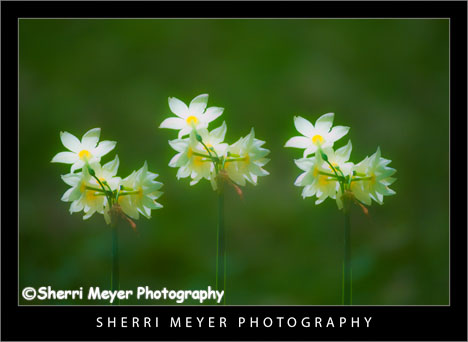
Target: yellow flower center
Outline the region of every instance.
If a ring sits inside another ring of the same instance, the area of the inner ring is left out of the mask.
[[[188,158],[191,158],[193,154],[193,150],[190,148],[188,148],[187,155]]]
[[[83,193],[86,191],[86,183],[83,181],[80,186],[80,192]]]
[[[313,176],[316,177],[317,177],[318,173],[319,175],[319,171],[318,167],[315,167],[313,171]]]
[[[198,119],[196,116],[189,116],[186,120],[187,124],[191,125],[194,124],[192,125],[197,125],[199,120]]]
[[[324,138],[320,135],[314,135],[312,138],[312,142],[319,145],[323,144],[324,140]]]
[[[321,174],[318,178],[318,180],[319,184],[323,186],[328,184],[329,180],[328,181],[328,176],[322,175]]]
[[[143,197],[143,190],[141,186],[138,188],[138,192],[137,194],[140,199]]]
[[[338,164],[336,163],[332,163],[331,162],[331,166],[329,164],[330,171],[331,170],[333,173],[333,168],[336,169],[334,170],[338,170],[339,168]],[[334,166],[332,167],[334,168],[330,167],[332,166]]]
[[[203,163],[202,157],[200,156],[195,156],[193,159],[193,163],[197,166],[201,166]]]
[[[91,157],[91,153],[87,150],[81,150],[78,155],[81,160],[85,160],[90,158]]]
[[[92,191],[88,190],[87,192],[86,190],[86,200],[88,201],[92,201],[96,199],[96,196],[94,191]]]
[[[370,184],[375,184],[376,182],[376,176],[374,172],[371,176],[370,182],[372,183]]]
[[[244,158],[245,163],[248,164],[250,163],[250,157],[248,153],[247,153],[245,157]]]

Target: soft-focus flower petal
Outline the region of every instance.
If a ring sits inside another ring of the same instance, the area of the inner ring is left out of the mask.
[[[202,116],[203,120],[207,122],[211,122],[218,118],[223,113],[224,109],[225,108],[215,107],[208,107],[205,112]]]
[[[93,149],[97,144],[99,140],[101,129],[99,128],[94,128],[85,133],[82,138],[82,144],[83,149]]]
[[[185,120],[189,115],[189,110],[186,104],[180,100],[174,97],[169,97],[169,106],[172,112],[181,118]]]
[[[225,121],[223,121],[222,125],[212,131],[211,130],[210,136],[218,142],[218,143],[223,141],[226,133],[227,127]]]
[[[198,115],[202,114],[205,109],[207,105],[208,98],[209,94],[203,94],[194,98],[191,102],[189,106],[189,109],[190,115],[198,116]]]
[[[308,148],[306,147],[311,146],[311,143],[310,138],[300,136],[296,136],[291,138],[286,142],[285,147],[304,148]]]
[[[78,153],[81,149],[81,144],[78,138],[77,138],[73,135],[67,132],[61,132],[60,135],[61,140],[63,145],[68,149],[73,152]]]
[[[114,141],[101,141],[94,151],[96,157],[100,158],[101,157],[105,155],[116,147],[116,142]]]
[[[315,123],[315,129],[319,131],[324,131],[322,132],[328,133],[330,129],[332,126],[334,117],[334,113],[327,113],[318,118]]]
[[[85,164],[86,163],[82,160],[78,160],[71,166],[71,170],[72,174],[75,170],[81,169]]]
[[[78,159],[78,155],[72,152],[60,152],[52,158],[51,162],[54,163],[62,163],[71,164],[75,163]]]
[[[316,145],[314,144],[306,148],[303,154],[303,156],[304,158],[308,156],[309,155],[314,154],[317,150],[318,149]]]
[[[103,169],[108,170],[111,174],[115,176],[117,173],[120,161],[119,160],[118,155],[116,155],[114,159],[114,160],[111,161],[105,164],[104,163]]]
[[[295,164],[302,170],[305,171],[309,171],[313,168],[315,167],[316,163],[317,163],[315,158],[314,157],[312,158],[303,158],[294,160]]]
[[[335,155],[343,161],[347,161],[349,160],[352,149],[352,144],[350,139],[346,145],[340,148],[335,151]]]
[[[303,135],[307,137],[312,137],[312,135],[314,131],[314,126],[307,120],[299,116],[295,117],[294,118],[294,123],[297,130]]]
[[[166,119],[160,124],[159,128],[163,128],[176,129],[180,130],[186,126],[186,121],[178,117],[171,117]]]
[[[337,141],[338,140],[348,133],[349,129],[350,129],[349,127],[341,126],[334,126],[330,132],[330,136],[333,141]]]

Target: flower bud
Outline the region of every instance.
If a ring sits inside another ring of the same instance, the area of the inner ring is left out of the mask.
[[[95,172],[89,165],[88,163],[87,167],[88,171],[91,176],[95,177]]]

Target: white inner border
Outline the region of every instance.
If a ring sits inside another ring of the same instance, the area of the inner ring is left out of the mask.
[[[20,20],[221,20],[316,20],[373,20],[377,19],[382,20],[448,20],[449,24],[449,81],[449,160],[450,158],[450,125],[451,103],[451,27],[451,20],[449,17],[431,18],[414,18],[410,17],[392,18],[381,18],[375,17],[357,18],[335,18],[331,17],[323,18],[273,18],[225,18],[221,17],[215,18],[160,18],[156,17],[134,18],[88,18],[84,17],[70,18],[36,18],[32,17],[24,18],[19,17],[17,20],[17,48],[18,58],[17,62],[18,98],[17,102],[18,110],[18,157],[19,155],[19,97],[20,91],[19,68],[19,26]],[[451,227],[450,216],[451,212],[450,199],[451,192],[450,163],[449,164],[449,304],[431,305],[349,305],[353,307],[451,307]],[[80,304],[65,305],[39,304],[19,304],[20,295],[19,282],[19,215],[20,208],[18,196],[18,244],[17,267],[18,273],[17,306],[40,307],[73,307],[77,306],[94,307],[108,307],[109,305],[98,304],[94,305]],[[229,304],[223,307],[233,306],[246,307],[256,306],[254,307],[349,307],[344,305],[276,305],[272,304],[254,305]],[[189,305],[179,304],[169,305],[163,304],[159,305],[143,304],[139,305],[127,304],[121,304],[118,306],[133,307],[147,306],[156,307],[195,307],[220,306],[215,304],[197,305]],[[18,193],[19,195],[19,177],[18,179]],[[19,171],[19,157],[18,159],[18,173]]]

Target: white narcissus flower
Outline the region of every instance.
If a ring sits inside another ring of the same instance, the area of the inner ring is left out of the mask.
[[[179,130],[178,137],[179,139],[188,134],[195,128],[196,129],[207,128],[209,123],[217,118],[222,114],[224,109],[219,107],[211,107],[207,108],[208,94],[203,94],[194,98],[188,107],[184,102],[174,97],[169,97],[169,106],[171,110],[177,117],[166,118],[159,127]]]
[[[61,140],[64,146],[72,152],[61,152],[54,156],[51,162],[56,163],[61,163],[72,164],[71,169],[72,174],[76,170],[81,169],[87,161],[89,164],[99,162],[102,156],[106,155],[109,152],[115,147],[116,143],[115,141],[102,141],[98,144],[100,133],[100,128],[94,128],[85,133],[82,138],[81,141],[73,135],[67,132],[60,132]]]
[[[119,204],[124,213],[134,219],[139,219],[139,213],[149,219],[151,216],[151,210],[162,208],[162,205],[156,202],[156,199],[161,196],[162,192],[158,191],[162,186],[163,184],[154,180],[158,175],[148,171],[146,160],[144,164],[138,171],[133,171],[132,174],[121,181],[124,192],[128,192],[131,194],[125,195],[121,194],[118,199]]]
[[[295,160],[296,165],[305,172],[298,176],[294,184],[297,186],[304,186],[302,194],[303,198],[310,197],[316,195],[317,199],[315,203],[319,204],[329,197],[335,200],[337,191],[340,183],[334,178],[327,175],[330,174],[330,168],[323,168],[324,162],[319,153],[314,156],[309,158],[303,158]]]
[[[350,189],[354,195],[356,199],[363,203],[367,205],[371,205],[372,201],[369,190],[369,186],[368,181],[351,181],[350,185]],[[370,159],[366,155],[366,158],[357,164],[353,168],[353,172],[358,175],[365,176],[369,167]]]
[[[98,191],[102,189],[96,179],[89,175],[88,171],[86,168],[81,172],[76,174],[72,173],[62,176],[63,181],[67,184],[71,186],[62,197],[62,201],[68,202],[72,202],[70,209],[70,213],[84,211],[85,215],[82,219],[87,219],[97,212],[102,214],[104,207],[107,203],[107,199],[103,192]],[[101,182],[106,183],[110,186],[112,190],[116,190],[119,186],[121,179],[115,176],[117,172],[119,164],[118,156],[116,155],[115,159],[101,167],[101,164],[95,163],[90,165]]]
[[[316,195],[317,199],[315,204],[319,204],[329,197],[337,200],[338,208],[342,207],[340,195],[340,186],[338,181],[333,176],[335,173],[328,163],[323,160],[321,154],[317,153],[315,156],[308,158],[302,158],[295,161],[296,165],[305,172],[298,176],[295,182],[295,186],[304,186],[302,194],[303,198],[310,197]],[[348,162],[352,148],[351,140],[348,144],[335,151],[331,148],[324,149],[322,153],[326,154],[329,162],[335,169],[339,176],[347,176],[351,173],[354,163]]]
[[[292,147],[304,149],[304,157],[315,153],[320,147],[322,149],[333,146],[334,142],[346,135],[349,130],[349,127],[341,126],[336,126],[332,128],[334,113],[327,113],[318,118],[314,125],[307,120],[299,116],[294,117],[295,128],[304,136],[297,136],[290,139],[286,142],[285,147]]]
[[[95,172],[96,177],[103,183],[107,183],[112,190],[117,190],[119,187],[122,178],[116,176],[119,166],[119,159],[117,154],[114,159],[107,163],[102,166],[102,168],[100,164],[92,164],[91,166]],[[91,183],[96,187],[100,187],[99,183],[93,178],[91,178]]]
[[[332,165],[340,176],[343,175],[339,172],[341,171],[345,177],[346,176],[349,175],[352,171],[354,165],[352,162],[348,162],[352,149],[352,144],[350,139],[347,144],[340,148],[335,151],[331,148],[327,148],[322,151],[327,155],[329,163]],[[328,172],[334,174],[334,172],[332,168],[329,164],[324,161],[322,167],[324,169]]]
[[[213,156],[224,156],[229,145],[223,142],[227,128],[225,122],[221,126],[209,132],[207,129],[200,129],[196,131],[192,131],[189,138],[183,139],[176,139],[168,142],[172,148],[179,153],[174,156],[169,163],[169,167],[179,167],[177,175],[178,179],[190,176],[192,179],[190,186],[196,184],[203,178],[211,181],[214,168],[213,164],[207,156],[209,155],[204,146],[197,140],[196,135],[198,132],[203,142]]]
[[[239,140],[228,148],[228,152],[227,159],[224,165],[226,172],[230,179],[239,185],[244,186],[246,180],[255,185],[256,185],[258,176],[264,176],[269,175],[269,172],[261,168],[268,163],[269,159],[265,157],[269,154],[270,150],[260,147],[266,142],[255,138],[255,133],[253,127],[249,134]]]
[[[386,196],[393,195],[397,193],[388,187],[397,179],[391,177],[396,171],[395,169],[387,166],[391,161],[381,157],[381,152],[379,147],[376,152],[371,157],[367,157],[360,163],[356,165],[355,170],[357,176],[363,176],[363,178],[370,178],[366,180],[354,181],[351,184],[351,188],[357,199],[366,204],[370,204],[370,199],[372,199],[380,204],[383,204],[383,197]]]
[[[64,182],[72,187],[63,195],[62,199],[63,201],[72,202],[70,208],[70,213],[79,212],[83,210],[85,214],[82,219],[88,219],[96,212],[101,213],[102,215],[106,199],[105,195],[101,192],[93,189],[99,189],[91,184],[91,177],[85,168],[82,172],[75,174],[72,173],[62,176]]]

